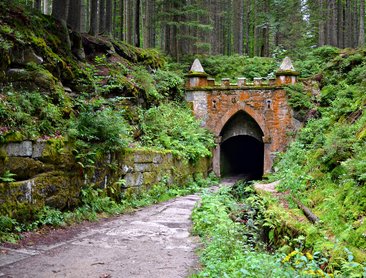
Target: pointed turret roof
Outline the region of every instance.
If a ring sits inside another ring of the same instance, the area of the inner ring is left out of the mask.
[[[199,60],[199,59],[196,58],[193,63],[191,67],[190,72],[201,73],[205,73],[205,72]]]
[[[290,58],[286,56],[282,62],[281,67],[280,65],[279,71],[295,71],[295,69]]]

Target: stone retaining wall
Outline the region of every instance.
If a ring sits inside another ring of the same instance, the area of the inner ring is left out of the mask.
[[[210,160],[205,158],[193,164],[175,157],[169,151],[156,151],[145,149],[128,149],[123,152],[103,155],[90,165],[78,161],[69,146],[60,140],[51,140],[46,142],[38,142],[26,141],[0,146],[0,178],[7,170],[15,175],[16,181],[9,183],[0,183],[0,213],[10,215],[14,214],[19,215],[46,205],[61,209],[70,208],[78,205],[81,188],[87,184],[94,184],[98,187],[105,189],[112,195],[118,196],[124,190],[131,188],[135,190],[143,190],[162,181],[167,184],[183,184],[199,173],[206,177],[210,164]]]

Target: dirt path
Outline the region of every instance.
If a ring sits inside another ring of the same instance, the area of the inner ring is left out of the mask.
[[[194,271],[197,261],[194,251],[197,245],[196,239],[190,236],[191,223],[190,216],[193,208],[199,198],[196,194],[172,200],[164,203],[142,209],[130,215],[125,215],[86,227],[75,233],[68,239],[54,242],[44,245],[38,244],[29,247],[15,248],[0,247],[0,277],[14,277],[18,278],[25,277],[105,277],[145,277],[152,278],[185,277]],[[47,242],[46,238],[43,242]]]

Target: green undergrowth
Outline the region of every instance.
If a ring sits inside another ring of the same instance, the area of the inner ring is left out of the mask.
[[[351,251],[343,247],[344,257],[339,257],[337,261],[330,261],[327,253],[313,249],[312,245],[307,246],[307,242],[316,232],[307,233],[311,228],[311,224],[301,223],[298,218],[299,212],[292,214],[283,210],[279,205],[277,201],[268,196],[257,195],[252,187],[244,182],[238,182],[233,189],[222,187],[217,193],[206,192],[193,212],[194,233],[200,236],[203,242],[203,246],[199,253],[202,268],[199,273],[194,274],[193,277],[363,277],[366,273],[366,267],[354,261],[354,257]]]
[[[174,154],[192,161],[197,161],[201,157],[211,156],[211,150],[214,146],[213,136],[208,130],[201,128],[199,123],[194,117],[191,112],[187,107],[173,103],[168,103],[150,109],[141,113],[141,128],[143,133],[142,140],[143,144],[147,146],[155,147],[172,150]]]
[[[286,152],[280,155],[275,166],[276,172],[270,179],[275,180],[282,180],[278,188],[284,191],[289,190],[318,216],[321,221],[321,225],[315,228],[320,234],[324,234],[335,244],[341,247],[334,251],[332,246],[325,247],[332,259],[343,258],[347,257],[346,247],[353,255],[356,262],[366,262],[366,174],[366,116],[364,112],[366,103],[366,80],[363,73],[366,62],[366,53],[364,49],[354,50],[340,50],[331,48],[317,50],[317,55],[322,52],[324,62],[316,78],[320,90],[317,95],[301,100],[300,90],[296,93],[299,95],[298,102],[302,109],[310,106],[315,112],[312,117],[308,117],[305,125],[298,133],[295,141],[291,144]],[[323,244],[320,236],[312,244],[318,248]]]
[[[208,178],[204,178],[200,175],[196,175],[194,179],[184,185],[168,185],[167,181],[163,179],[161,182],[148,188],[126,188],[117,199],[113,199],[107,195],[107,192],[92,185],[86,186],[82,189],[80,194],[81,204],[80,206],[71,211],[62,211],[46,206],[35,213],[35,220],[30,223],[20,223],[13,219],[7,216],[0,216],[0,242],[15,242],[23,237],[21,232],[34,230],[44,226],[63,227],[84,221],[97,221],[98,219],[131,211],[136,208],[150,205],[169,200],[176,197],[192,194],[202,191],[205,187],[216,185],[218,180],[212,174]]]
[[[274,77],[274,73],[279,67],[281,61],[272,58],[256,57],[251,58],[246,56],[235,55],[229,56],[220,55],[212,56],[199,56],[187,57],[178,64],[172,63],[168,66],[172,70],[181,70],[179,71],[187,74],[195,58],[199,59],[206,73],[215,78],[217,82],[220,82],[222,78],[230,78],[232,82],[236,82],[238,77],[244,77],[250,80],[256,77]]]

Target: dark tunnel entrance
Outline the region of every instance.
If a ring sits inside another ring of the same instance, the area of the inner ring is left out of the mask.
[[[259,179],[263,176],[264,150],[263,143],[259,141],[253,137],[244,135],[241,135],[230,138],[221,144],[221,172],[223,177],[234,176],[239,176],[244,178],[248,180]]]
[[[262,139],[263,133],[256,121],[243,111],[240,111],[233,116],[225,125],[221,132],[222,142],[220,148],[220,167],[222,177],[232,177],[236,176],[250,180],[262,178],[264,166],[264,145]]]

